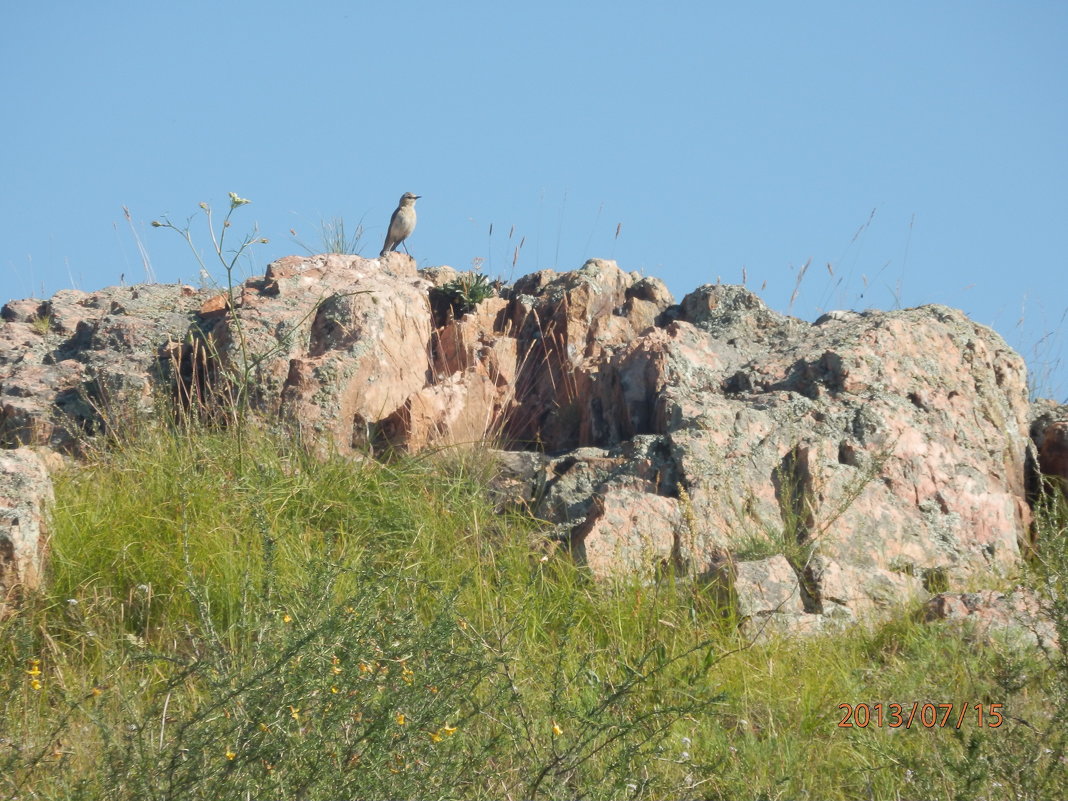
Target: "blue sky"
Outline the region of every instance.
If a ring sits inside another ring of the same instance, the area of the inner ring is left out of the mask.
[[[539,268],[573,269],[591,257],[615,258],[623,268],[662,277],[678,297],[707,281],[746,282],[774,309],[810,319],[829,308],[890,308],[940,302],[996,329],[1028,358],[1040,394],[1068,398],[1068,2],[832,2],[676,3],[657,10],[637,2],[441,3],[268,2],[68,3],[9,3],[0,13],[0,299],[146,280],[134,233],[121,210],[127,206],[158,280],[197,282],[197,266],[177,235],[148,225],[164,215],[183,223],[202,200],[225,212],[230,190],[254,201],[234,214],[234,233],[256,226],[271,241],[255,250],[242,273],[260,273],[269,260],[302,250],[290,233],[315,250],[324,219],[365,224],[364,255],[376,255],[396,200],[406,190],[419,194],[419,225],[408,245],[422,266],[448,264],[512,278]],[[811,260],[792,304],[798,271]]]

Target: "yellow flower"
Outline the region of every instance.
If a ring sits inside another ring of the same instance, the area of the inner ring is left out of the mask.
[[[457,727],[453,727],[449,726],[447,722],[442,729],[446,735],[450,735],[457,731]]]
[[[366,673],[372,672],[372,667],[364,661],[359,664],[359,668],[361,672]]]
[[[31,680],[30,685],[33,690],[40,690],[42,686],[41,682],[35,678]]]
[[[429,735],[431,741],[435,743],[440,742],[443,738],[439,732],[430,732]]]
[[[266,724],[261,722],[259,725],[260,730],[264,732],[268,732],[270,731],[270,727]]]
[[[25,671],[30,677],[41,675],[40,664],[40,660],[35,659],[31,661],[31,668]]]
[[[226,760],[232,760],[236,757],[236,753],[228,748],[225,753]]]
[[[283,623],[288,624],[292,622],[292,617],[288,614],[284,614],[282,618]]]
[[[337,687],[332,685],[331,689],[331,693],[335,694],[339,693],[339,691]]]
[[[554,720],[552,724],[552,731],[555,736],[559,736],[563,734],[563,730],[555,720]]]
[[[338,665],[334,665],[331,669],[332,674],[337,675],[341,673],[342,672],[342,668]]]
[[[102,688],[98,687],[99,686],[94,686],[91,690],[91,695],[95,697],[99,697],[103,692]]]
[[[300,713],[300,709],[291,705],[289,706],[291,717],[295,720],[299,720]]]
[[[405,725],[406,721],[405,715],[402,713],[397,713],[396,720],[397,724],[401,726]]]

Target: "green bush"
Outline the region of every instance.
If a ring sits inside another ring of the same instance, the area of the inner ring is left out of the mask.
[[[474,310],[478,303],[497,294],[492,283],[482,273],[466,273],[455,279],[430,290],[431,302],[439,319],[444,319],[449,311],[458,318]]]

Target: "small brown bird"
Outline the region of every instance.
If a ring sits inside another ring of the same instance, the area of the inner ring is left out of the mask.
[[[420,196],[407,192],[400,198],[398,208],[393,212],[383,247],[380,256],[385,256],[388,252],[395,251],[400,244],[413,232],[416,225],[416,217],[415,202]],[[405,244],[405,252],[408,252]]]

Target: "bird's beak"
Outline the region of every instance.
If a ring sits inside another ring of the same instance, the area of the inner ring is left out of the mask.
[[[415,199],[419,199],[423,196],[414,196]]]

